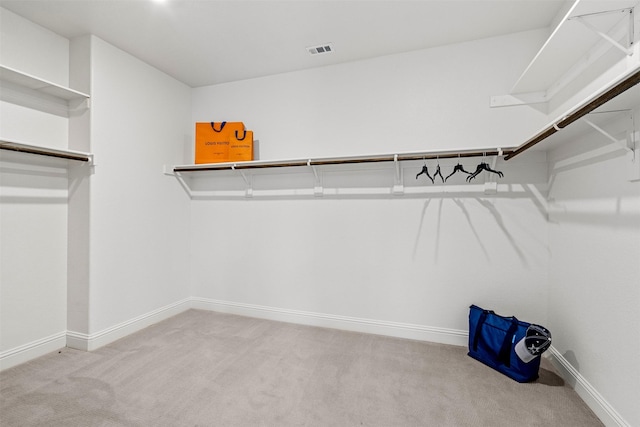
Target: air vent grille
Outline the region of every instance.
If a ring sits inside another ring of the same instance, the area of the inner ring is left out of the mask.
[[[328,44],[324,44],[316,46],[311,47],[307,47],[308,52],[312,55],[325,54],[334,52],[332,43],[326,43]]]

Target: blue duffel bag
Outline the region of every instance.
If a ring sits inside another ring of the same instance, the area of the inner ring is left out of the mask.
[[[471,304],[469,315],[469,356],[519,382],[528,382],[537,379],[540,363],[540,355],[551,345],[551,333],[544,327],[520,321],[514,316],[509,317],[501,316],[490,310],[486,310]]]

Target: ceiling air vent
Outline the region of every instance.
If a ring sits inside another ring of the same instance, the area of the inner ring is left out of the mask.
[[[312,55],[320,54],[324,54],[333,52],[333,47],[331,43],[326,43],[328,44],[318,45],[320,46],[307,47],[308,52]]]

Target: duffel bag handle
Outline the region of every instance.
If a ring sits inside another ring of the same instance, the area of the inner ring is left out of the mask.
[[[513,316],[509,329],[508,329],[504,340],[498,355],[498,361],[505,365],[505,366],[510,367],[510,357],[513,344],[514,337],[520,322]]]
[[[493,311],[487,310],[482,310],[482,312],[477,322],[474,336],[473,345],[473,351],[477,351],[479,339],[481,334],[482,328],[488,314],[491,313],[493,314]]]
[[[510,367],[510,356],[514,337],[518,327],[519,323],[516,317],[512,317],[511,324],[506,334],[498,355],[498,361],[508,367]],[[476,325],[473,343],[473,351],[477,351],[479,341],[482,329],[488,314],[496,314],[491,310],[483,310]]]

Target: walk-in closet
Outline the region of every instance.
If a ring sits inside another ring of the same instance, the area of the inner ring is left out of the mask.
[[[565,426],[567,413],[587,425],[640,426],[640,97],[640,4],[638,0],[310,1],[124,1],[0,0],[0,387],[23,371],[27,382],[0,389],[6,425],[64,425],[64,419],[112,425],[496,425],[493,416],[513,410],[497,403],[510,397],[515,407],[535,396],[548,402],[523,409],[526,422]],[[542,357],[540,380],[523,385],[501,377],[481,382],[473,372],[494,373],[467,356],[471,304],[547,327],[553,341]],[[195,123],[242,122],[252,133],[252,160],[196,163]],[[461,413],[451,408],[465,388],[447,388],[447,377],[473,381],[478,392]],[[34,409],[40,397],[53,393],[60,386],[53,403]],[[73,400],[92,418],[72,418]],[[46,365],[65,377],[47,383]],[[19,391],[22,408],[10,399]],[[256,382],[244,382],[254,369]],[[259,394],[245,394],[241,384]]]

